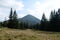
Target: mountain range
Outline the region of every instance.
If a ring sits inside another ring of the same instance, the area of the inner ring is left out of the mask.
[[[35,24],[40,23],[40,20],[37,18],[29,14],[30,15],[23,16],[25,17],[21,18],[17,19],[21,22],[25,22],[26,24],[26,22],[30,24],[30,25],[34,25]]]

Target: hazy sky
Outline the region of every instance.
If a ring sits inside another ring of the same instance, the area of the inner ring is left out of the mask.
[[[45,13],[45,14],[48,19],[51,11],[51,10],[55,10],[53,9],[58,10],[56,9],[60,8],[60,0],[0,0],[0,21],[3,21],[5,18],[6,16],[7,20],[10,13],[10,9],[13,8],[13,11],[16,10],[18,15],[18,18],[20,18],[28,14],[30,14],[40,19],[41,19],[43,13]]]

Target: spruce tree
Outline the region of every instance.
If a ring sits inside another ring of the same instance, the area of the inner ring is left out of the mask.
[[[56,12],[55,18],[54,22],[55,20],[55,29],[53,30],[59,31],[60,29],[60,19],[59,14],[60,13]]]
[[[40,29],[43,30],[45,29],[47,24],[47,20],[45,16],[45,14],[43,14],[40,24]]]
[[[60,9],[58,9],[59,21],[58,19],[59,23],[58,25],[60,29]]]
[[[60,14],[60,9],[58,9],[58,13]]]
[[[19,28],[19,24],[16,11],[15,9],[13,16],[13,28]]]
[[[11,9],[8,22],[8,28],[13,28],[13,14],[12,7]]]
[[[48,30],[53,30],[53,29],[55,25],[54,26],[55,22],[55,18],[56,12],[54,11],[55,12],[51,11],[50,17],[49,24]]]
[[[50,16],[49,22],[50,20],[49,26],[52,26],[53,23],[54,13],[52,10]]]
[[[22,21],[21,23],[20,21],[20,29],[23,29],[23,25],[24,26]]]
[[[50,22],[49,27],[48,29],[51,31],[59,31],[60,27],[60,20],[59,13],[59,9],[58,12],[51,12],[50,20],[49,24]]]

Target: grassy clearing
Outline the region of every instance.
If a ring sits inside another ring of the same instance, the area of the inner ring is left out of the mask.
[[[0,40],[60,40],[60,32],[49,32],[43,31],[39,31],[28,29],[24,30],[14,29],[4,28],[0,28]]]

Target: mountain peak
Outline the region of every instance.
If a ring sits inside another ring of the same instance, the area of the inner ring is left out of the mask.
[[[31,24],[35,24],[40,22],[41,21],[37,18],[29,14],[25,16],[19,21],[26,22],[27,22]]]
[[[33,16],[30,14],[26,15],[29,16]]]
[[[34,17],[30,14],[27,15],[23,17]]]

